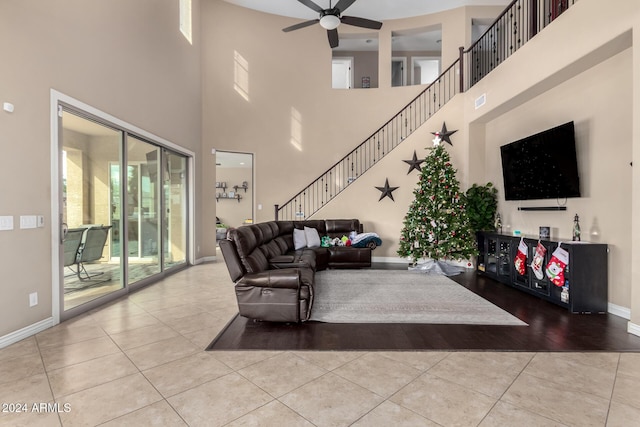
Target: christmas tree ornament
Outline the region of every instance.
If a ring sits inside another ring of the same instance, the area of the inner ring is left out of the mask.
[[[439,146],[441,141],[440,135],[437,131],[434,135],[435,135],[435,138],[431,141],[433,141],[434,148],[435,147]]]
[[[414,169],[415,170],[421,171],[421,164],[426,160],[418,160],[416,151],[414,149],[413,158],[410,160],[403,160],[403,162],[408,163],[410,167],[407,173],[407,175],[411,173]]]
[[[450,136],[456,132],[458,130],[448,131],[446,126],[446,122],[443,122],[442,130],[439,132],[432,132],[433,135],[436,135],[440,137],[442,141],[444,141],[452,145],[451,141]]]
[[[393,201],[395,201],[393,197],[393,196],[392,192],[399,188],[400,187],[391,187],[389,186],[388,177],[385,182],[385,186],[383,187],[374,187],[383,193],[381,195],[379,199],[380,202],[383,198],[388,197]]]
[[[574,218],[573,231],[573,235],[572,240],[575,241],[581,241],[581,236],[580,238],[581,233],[578,214],[577,216],[577,213]]]
[[[527,246],[522,237],[521,238],[516,255],[514,261],[514,265],[519,275],[524,276],[526,270],[526,266],[527,250],[528,252]]]
[[[551,281],[555,285],[559,287],[563,286],[565,281],[564,276],[564,271],[565,267],[569,264],[569,255],[567,251],[560,247],[561,244],[559,244],[557,249],[553,252],[545,271],[547,276]]]
[[[540,241],[538,241],[533,259],[530,267],[538,280],[542,280],[544,276],[543,269],[544,257],[546,253],[546,248],[542,245]]]

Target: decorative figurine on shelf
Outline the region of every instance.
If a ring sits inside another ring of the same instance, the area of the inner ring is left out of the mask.
[[[496,214],[495,223],[495,229],[501,233],[502,233],[502,224],[500,212]]]
[[[575,241],[581,241],[581,236],[580,238],[581,232],[579,222],[579,218],[577,214],[576,214],[574,218],[573,231],[573,235],[572,240]]]

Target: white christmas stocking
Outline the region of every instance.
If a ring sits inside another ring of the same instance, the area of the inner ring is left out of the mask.
[[[537,279],[540,280],[544,278],[543,267],[544,258],[546,251],[546,249],[539,241],[537,245],[533,259],[531,265],[530,265],[533,272]]]

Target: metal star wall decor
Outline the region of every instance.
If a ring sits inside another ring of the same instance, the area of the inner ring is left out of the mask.
[[[406,175],[410,174],[413,170],[417,170],[421,173],[421,166],[420,166],[424,161],[425,163],[425,159],[419,160],[417,159],[417,155],[415,150],[414,149],[413,158],[410,160],[404,160],[402,161],[406,163],[411,166],[410,167]]]
[[[388,197],[393,201],[395,201],[392,192],[395,190],[399,188],[400,187],[390,187],[389,185],[388,178],[386,178],[385,185],[384,187],[374,187],[383,193],[381,195],[379,199],[380,202],[383,198]]]
[[[442,130],[439,132],[432,132],[433,135],[439,135],[442,141],[446,142],[452,145],[452,143],[450,139],[450,136],[456,132],[457,132],[457,130],[449,131],[447,129],[446,124],[447,123],[443,122]]]

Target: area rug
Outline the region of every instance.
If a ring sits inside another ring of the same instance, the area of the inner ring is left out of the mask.
[[[411,271],[375,270],[327,270],[316,273],[316,281],[314,301],[310,320],[331,323],[413,323],[527,326],[524,322],[444,276]]]

